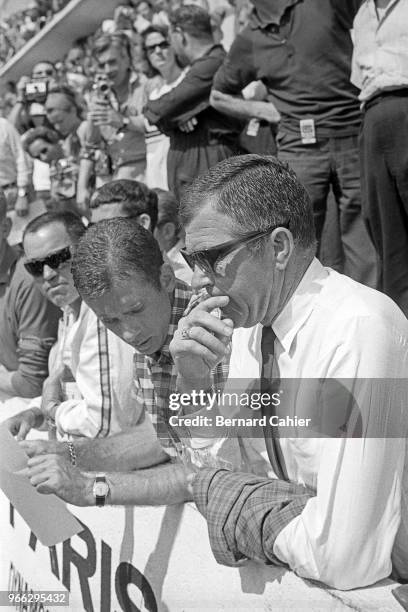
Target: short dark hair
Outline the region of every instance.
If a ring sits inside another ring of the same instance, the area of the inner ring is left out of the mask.
[[[42,228],[53,223],[59,223],[64,226],[73,244],[76,245],[81,237],[86,233],[86,228],[80,216],[74,212],[66,211],[55,212],[51,211],[52,212],[47,212],[35,218],[28,223],[24,231],[22,240],[23,242],[27,234],[33,234],[37,232]]]
[[[316,240],[312,204],[306,190],[289,166],[272,156],[250,154],[228,158],[210,169],[207,173],[198,177],[184,193],[180,209],[181,220],[184,226],[188,225],[205,199],[212,199],[215,207],[218,211],[230,217],[234,222],[236,236],[240,237],[252,231],[261,231],[277,225],[286,225],[292,233],[295,243],[304,248],[314,247]]]
[[[141,39],[142,43],[141,47],[142,51],[143,71],[149,79],[156,75],[160,74],[158,70],[153,67],[150,61],[150,59],[146,51],[146,47],[145,45],[147,36],[154,34],[158,34],[163,35],[164,39],[168,41],[168,30],[166,27],[151,25],[144,30],[141,34]]]
[[[171,13],[169,18],[172,29],[178,28],[195,38],[200,39],[206,39],[213,38],[210,14],[200,7],[193,5],[188,5],[186,6],[182,6]]]
[[[42,139],[51,144],[56,144],[60,140],[60,136],[55,130],[48,128],[44,126],[40,126],[35,128],[30,129],[23,134],[21,138],[22,143],[25,150],[28,151],[30,146],[34,141],[38,139]]]
[[[180,228],[179,207],[178,203],[175,197],[172,192],[164,190],[160,188],[155,188],[154,191],[156,192],[158,199],[158,214],[157,227],[165,223],[170,222],[175,225],[178,233]]]
[[[129,217],[137,217],[143,214],[148,214],[151,221],[151,231],[153,231],[157,222],[158,213],[157,194],[143,183],[129,179],[118,179],[108,182],[97,189],[91,199],[90,208],[95,209],[102,205],[109,204],[120,203],[124,216]]]
[[[83,297],[94,298],[100,297],[112,288],[115,282],[122,280],[127,281],[135,273],[140,274],[144,280],[160,290],[160,273],[163,260],[159,246],[152,234],[132,219],[122,217],[103,220],[90,227],[77,246],[73,260],[72,269],[75,286]]]
[[[97,58],[97,56],[103,53],[112,47],[116,47],[125,50],[130,60],[134,59],[133,58],[130,39],[125,33],[121,32],[114,32],[110,34],[103,34],[94,40],[92,48],[92,52],[93,56]]]

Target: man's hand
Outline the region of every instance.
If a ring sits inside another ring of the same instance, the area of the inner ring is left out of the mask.
[[[53,454],[46,454],[33,457],[28,460],[28,477],[31,483],[39,493],[46,494],[55,494],[66,502],[79,506],[85,506],[94,504],[94,497],[92,491],[93,485],[93,481],[92,477],[84,475],[79,469],[71,465],[69,461],[59,455]]]
[[[101,126],[108,125],[118,129],[122,128],[124,124],[122,114],[114,110],[109,103],[105,103],[100,101],[95,101],[90,103],[88,114],[88,119],[96,126]]]
[[[20,446],[27,455],[27,456],[31,458],[37,456],[41,456],[49,454],[57,454],[69,460],[70,456],[68,446],[65,442],[60,442],[56,440],[35,440],[29,441],[25,440],[20,442]]]
[[[27,196],[18,196],[15,204],[14,209],[16,213],[16,215],[22,217],[27,216],[27,215],[29,211],[29,202]]]
[[[19,80],[16,86],[17,96],[18,100],[24,101],[25,99],[25,93],[27,82],[28,84],[31,80],[29,76],[23,75]]]
[[[179,130],[185,133],[189,133],[193,132],[198,123],[197,119],[194,117],[184,122],[180,122],[178,125]]]
[[[179,375],[186,381],[191,382],[193,386],[202,381],[208,381],[211,370],[229,353],[231,338],[233,331],[233,323],[231,319],[221,320],[210,313],[217,307],[222,308],[228,304],[229,299],[226,295],[207,298],[196,307],[186,316],[180,319],[177,329],[170,344],[170,351],[173,357]]]
[[[9,418],[5,422],[11,434],[16,437],[17,442],[25,439],[31,429],[42,425],[44,418],[41,412],[38,408],[33,408],[21,412],[14,416]]]

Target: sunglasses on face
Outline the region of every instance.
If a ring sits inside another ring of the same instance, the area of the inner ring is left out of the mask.
[[[155,52],[158,47],[160,50],[164,50],[169,48],[169,46],[170,46],[168,41],[163,40],[162,42],[154,44],[154,45],[145,46],[145,49],[148,54]]]
[[[287,227],[283,224],[271,227],[267,230],[260,232],[252,232],[243,238],[235,239],[207,249],[191,253],[187,253],[186,249],[181,249],[180,252],[183,257],[192,270],[197,266],[206,273],[212,274],[216,271],[215,269],[217,262],[227,255],[231,253],[239,247],[250,243],[269,234],[279,227]]]
[[[71,258],[71,252],[69,247],[66,247],[54,253],[49,255],[43,259],[33,260],[25,262],[24,265],[26,269],[31,275],[35,277],[39,277],[43,275],[43,270],[45,265],[54,270],[58,269],[60,265],[70,260]]]

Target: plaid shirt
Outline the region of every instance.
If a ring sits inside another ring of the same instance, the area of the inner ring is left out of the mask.
[[[169,409],[169,397],[171,393],[177,392],[176,384],[177,376],[177,371],[169,350],[169,345],[176,330],[181,317],[191,310],[192,305],[198,303],[196,299],[192,297],[192,292],[186,284],[176,278],[176,286],[174,291],[170,322],[167,336],[160,353],[153,356],[146,356],[136,352],[134,359],[134,374],[137,400],[150,415],[158,437],[162,445],[169,454],[176,456],[180,454],[182,447],[179,436],[173,427],[169,426],[169,418],[171,414],[176,414]],[[217,389],[223,386],[228,374],[228,365],[222,362],[213,372],[213,386]]]
[[[316,495],[314,490],[299,484],[257,476],[246,473],[207,468],[197,471],[193,481],[193,497],[199,511],[207,520],[211,548],[218,563],[230,566],[237,566],[250,559],[282,566],[284,564],[272,553],[275,539],[283,528],[302,512],[308,500]]]

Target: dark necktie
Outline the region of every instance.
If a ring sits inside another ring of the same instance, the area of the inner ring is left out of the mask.
[[[262,358],[261,381],[261,392],[271,394],[279,391],[280,382],[280,378],[273,378],[274,346],[276,335],[271,327],[263,327],[262,334],[261,348]],[[270,404],[270,408],[262,407],[263,416],[266,416],[266,425],[264,428],[264,434],[267,452],[272,467],[277,477],[281,480],[289,480],[287,474],[283,455],[279,440],[277,428],[270,425],[269,420],[274,413],[274,406]]]

